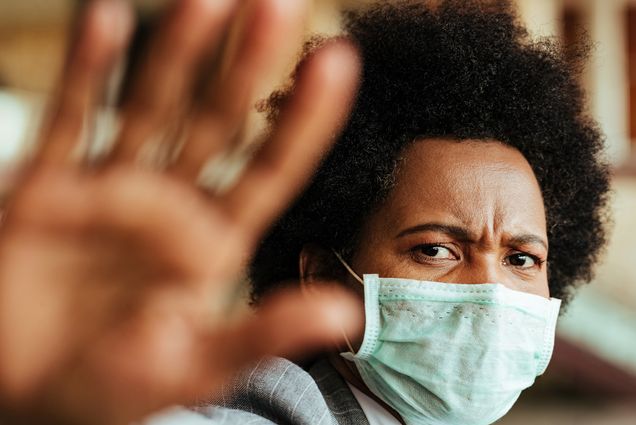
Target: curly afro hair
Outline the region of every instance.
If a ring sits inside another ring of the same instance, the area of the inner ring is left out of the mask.
[[[443,0],[433,3],[418,1],[384,2],[358,12],[349,12],[344,15],[345,36],[359,46],[363,62],[361,89],[346,127],[305,192],[272,229],[257,251],[250,268],[253,302],[283,282],[299,279],[298,255],[305,243],[334,248],[350,256],[355,249],[356,237],[366,216],[385,199],[390,190],[401,152],[416,139],[437,138],[498,140],[519,150],[531,165],[540,185],[545,203],[550,249],[548,260],[549,286],[552,296],[568,300],[577,284],[591,281],[593,267],[605,245],[610,174],[604,155],[604,140],[594,121],[585,114],[583,94],[577,82],[587,50],[585,46],[567,57],[558,44],[550,40],[532,41],[508,2]],[[266,105],[271,119],[276,120],[277,113],[294,88],[290,87],[273,94]],[[308,43],[306,54],[321,43]]]

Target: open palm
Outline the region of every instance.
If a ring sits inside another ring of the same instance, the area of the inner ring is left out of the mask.
[[[261,76],[274,69],[300,29],[304,3],[297,0],[267,0],[244,2],[192,0],[178,2],[157,33],[131,93],[122,110],[122,126],[112,152],[96,166],[88,167],[70,160],[98,98],[111,65],[124,46],[132,22],[125,6],[117,1],[103,0],[89,4],[49,121],[42,134],[40,150],[13,193],[0,235],[0,407],[14,420],[54,423],[126,423],[172,403],[185,403],[214,392],[235,371],[263,355],[300,353],[331,341],[342,326],[357,325],[353,301],[334,290],[315,293],[310,299],[288,291],[270,299],[257,314],[232,310],[238,277],[264,232],[307,180],[345,117],[355,88],[358,66],[355,53],[345,42],[326,45],[304,64],[293,95],[271,135],[256,152],[236,184],[227,193],[211,195],[193,184],[208,159],[229,150],[241,125]],[[190,103],[195,72],[236,16],[248,20],[229,68],[199,104]],[[178,155],[160,172],[141,167],[139,159],[149,140],[164,139],[175,116],[187,116],[179,124]]]

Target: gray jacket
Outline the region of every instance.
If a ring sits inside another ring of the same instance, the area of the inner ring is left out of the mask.
[[[215,424],[268,425],[274,424],[305,425],[369,425],[361,408],[344,380],[326,360],[320,360],[313,364],[308,371],[289,361],[281,358],[273,358],[262,361],[242,374],[223,390],[224,396],[214,404],[202,405],[196,409],[201,424]]]

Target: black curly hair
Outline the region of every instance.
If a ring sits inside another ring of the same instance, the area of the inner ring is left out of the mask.
[[[344,35],[359,46],[363,62],[361,89],[348,124],[305,192],[272,229],[257,251],[250,268],[253,302],[283,282],[299,279],[298,256],[305,243],[334,248],[349,255],[355,250],[356,237],[367,214],[377,208],[390,191],[401,151],[416,139],[437,138],[497,140],[518,149],[531,165],[540,185],[545,203],[550,249],[548,261],[549,287],[552,296],[568,300],[577,284],[591,280],[593,268],[606,242],[607,213],[610,173],[604,158],[604,140],[596,124],[586,113],[578,79],[587,50],[586,46],[568,54],[553,40],[532,41],[508,1],[444,0],[436,2],[408,1],[379,3],[362,11],[344,14]],[[270,119],[276,120],[277,113],[293,89],[293,85],[272,95],[267,105]],[[306,54],[319,45],[319,41],[307,44]]]

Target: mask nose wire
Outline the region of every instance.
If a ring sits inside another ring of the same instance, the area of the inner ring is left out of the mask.
[[[360,284],[364,285],[364,281],[347,263],[342,257],[339,253],[332,248],[331,250],[336,257],[339,261],[345,268]],[[351,353],[355,355],[356,349],[355,351],[346,333],[344,328],[341,327],[341,331],[344,338],[347,346]]]

